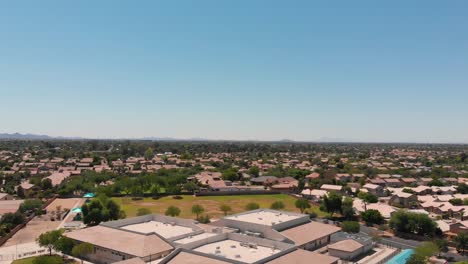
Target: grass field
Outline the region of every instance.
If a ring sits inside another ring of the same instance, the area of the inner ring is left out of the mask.
[[[46,262],[42,262],[45,263],[65,263],[62,259],[62,257],[58,256],[42,256]],[[39,256],[35,256],[37,257],[33,257],[17,260],[13,261],[12,264],[33,264],[35,259],[39,258]],[[70,264],[73,263],[80,263],[74,260],[68,260],[66,263]]]
[[[138,208],[146,208],[150,209],[152,213],[164,214],[167,208],[172,205],[181,209],[181,213],[179,217],[186,218],[194,218],[194,216],[191,212],[191,207],[195,204],[199,204],[203,206],[205,210],[205,214],[209,215],[213,218],[219,218],[225,215],[219,208],[223,204],[229,205],[233,210],[227,214],[232,214],[245,211],[245,207],[248,203],[253,202],[258,203],[261,208],[269,208],[272,203],[276,201],[282,201],[285,205],[284,211],[301,212],[294,205],[296,198],[283,194],[277,194],[273,195],[247,195],[225,196],[212,196],[194,197],[190,195],[183,195],[181,199],[175,199],[170,196],[164,197],[157,200],[150,198],[146,198],[143,200],[134,201],[130,198],[123,197],[121,198],[111,198],[118,203],[125,212],[128,217],[136,216]],[[313,207],[307,210],[310,211],[314,211],[321,217],[325,216],[325,213],[321,212],[318,207]]]

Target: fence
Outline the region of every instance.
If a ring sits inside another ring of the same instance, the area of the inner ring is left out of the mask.
[[[205,191],[196,193],[196,196],[226,196],[245,195],[256,195],[275,194],[280,194],[280,192],[278,191],[264,190],[241,190],[237,191]]]
[[[6,235],[0,238],[0,246],[1,246],[9,239],[14,235],[20,230],[28,224],[35,216],[35,214],[32,214],[25,219],[25,223],[18,225],[14,228]],[[46,201],[47,202],[43,204],[41,208],[43,210],[49,205],[57,198],[55,197],[52,198]]]

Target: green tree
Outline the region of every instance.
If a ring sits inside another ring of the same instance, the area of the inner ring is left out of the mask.
[[[464,232],[459,232],[456,237],[455,236],[453,240],[455,243],[457,251],[462,253],[463,254],[468,244],[468,234]]]
[[[82,207],[83,222],[88,225],[97,225],[103,221],[116,220],[122,217],[122,212],[119,205],[115,201],[104,195],[100,195],[94,199],[88,204],[84,204]]]
[[[40,185],[42,189],[43,190],[45,191],[53,188],[52,181],[50,180],[52,179],[46,178],[42,180]]]
[[[362,199],[363,200],[368,203],[377,203],[378,201],[378,197],[375,195],[371,193],[361,192],[358,193],[358,198]]]
[[[379,225],[383,223],[384,219],[380,212],[378,210],[372,209],[365,210],[367,211],[361,213],[361,217],[363,221],[365,221],[367,225],[370,225],[375,224]]]
[[[237,172],[237,169],[233,168],[230,168],[228,169],[222,173],[222,176],[224,180],[233,181],[237,181],[239,178],[239,176]]]
[[[435,232],[437,227],[436,223],[425,214],[409,212],[405,210],[399,210],[393,214],[389,222],[389,227],[396,232],[417,234],[421,236],[433,236]]]
[[[301,213],[304,213],[305,209],[311,208],[311,206],[308,200],[303,198],[302,198],[295,200],[295,207],[299,209]]]
[[[174,206],[170,206],[166,209],[165,214],[165,215],[175,217],[179,215],[181,211],[178,207]]]
[[[448,241],[444,239],[436,239],[434,242],[438,249],[438,254],[436,255],[441,256],[439,255],[443,252],[448,252]]]
[[[41,234],[36,240],[37,242],[40,246],[48,248],[49,251],[49,255],[52,255],[52,249],[59,250],[57,247],[57,243],[62,236],[63,232],[63,230],[59,229],[60,230],[55,230],[46,232]]]
[[[468,185],[464,184],[466,183],[462,183],[458,185],[457,191],[462,194],[467,194],[468,192]]]
[[[62,235],[57,241],[55,244],[55,249],[65,254],[71,254],[72,249],[75,245],[75,244],[74,240]]]
[[[24,215],[22,213],[18,212],[14,213],[6,213],[2,216],[0,221],[0,225],[5,225],[9,226],[9,229],[21,224],[23,224],[25,221],[26,220]]]
[[[221,206],[220,204],[220,209],[224,214],[226,216],[228,212],[232,211],[232,209],[229,205],[223,204]]]
[[[83,263],[82,257],[83,259],[85,256],[94,252],[94,247],[92,244],[88,243],[80,243],[76,245],[75,245],[72,250],[72,255],[81,259],[81,263]]]
[[[145,159],[147,160],[151,160],[154,156],[154,152],[152,148],[148,148],[148,150],[147,148],[144,154]]]
[[[428,259],[439,251],[438,247],[435,243],[431,242],[423,242],[421,245],[416,248],[415,249],[414,254],[408,259],[407,263],[420,264],[424,263],[428,263]]]
[[[332,217],[335,212],[340,212],[342,207],[342,196],[339,194],[335,192],[330,192],[329,194],[324,196],[321,208],[322,209],[327,212],[331,214]]]
[[[37,199],[30,199],[26,200],[20,205],[19,210],[20,212],[24,213],[28,211],[35,212],[39,212],[37,211],[41,209],[43,203],[42,202],[41,200]]]
[[[17,196],[20,198],[24,199],[26,195],[25,196],[25,192],[22,186],[18,186],[16,192],[17,192]]]
[[[346,219],[353,219],[354,217],[353,199],[350,197],[345,197],[342,202],[341,211],[342,216]]]
[[[276,201],[272,203],[270,208],[276,210],[280,210],[284,209],[285,206],[283,202],[281,201]]]
[[[249,174],[255,176],[253,177],[258,177],[260,172],[260,171],[259,167],[255,166],[253,166],[249,168],[248,172]]]
[[[459,198],[452,198],[454,199],[450,199],[449,202],[450,203],[453,205],[458,206],[464,205],[463,204],[463,200]]]
[[[191,209],[192,213],[196,215],[196,219],[199,219],[200,214],[201,214],[205,211],[204,207],[198,204],[194,204],[196,205],[193,205]]]
[[[425,264],[427,263],[425,258],[422,256],[414,254],[413,254],[407,259],[406,264]]]
[[[359,222],[355,221],[343,221],[341,225],[342,229],[344,232],[353,233],[359,233],[360,229],[360,227]]]
[[[196,192],[194,191],[198,190],[198,186],[195,183],[191,182],[188,182],[184,184],[183,187],[186,191],[191,192]]]
[[[254,202],[251,202],[247,204],[245,208],[245,209],[249,211],[251,210],[255,210],[260,208],[259,204]]]
[[[115,220],[119,219],[120,207],[114,200],[109,199],[109,200],[106,205],[107,210],[108,208],[109,214],[109,220]]]
[[[146,208],[139,208],[137,211],[137,216],[139,216],[148,215],[152,213],[150,209]]]

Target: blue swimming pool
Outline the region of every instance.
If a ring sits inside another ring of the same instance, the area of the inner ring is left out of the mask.
[[[415,251],[411,249],[407,249],[405,250],[404,250],[400,253],[391,259],[387,262],[385,263],[388,264],[405,264],[406,262],[409,258],[414,252]]]

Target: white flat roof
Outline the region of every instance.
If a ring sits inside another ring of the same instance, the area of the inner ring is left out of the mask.
[[[164,223],[156,221],[151,221],[147,222],[123,226],[120,228],[127,230],[133,231],[141,233],[146,234],[154,232],[165,238],[169,238],[191,233],[193,232],[192,228],[178,225],[176,224],[173,225],[169,223]]]
[[[241,245],[242,242],[237,241],[228,239],[221,241],[204,245],[200,247],[194,249],[195,251],[218,256],[247,263],[253,263],[260,260],[275,254],[279,253],[281,250],[257,245],[256,248]]]
[[[202,233],[197,235],[191,236],[190,236],[177,240],[173,241],[173,242],[181,244],[186,244],[203,239],[217,235],[218,234],[212,233]]]
[[[224,217],[228,219],[236,220],[246,222],[258,224],[270,226],[281,223],[286,222],[304,217],[302,215],[290,214],[285,212],[267,211],[261,211],[254,211],[250,213],[246,213]]]

